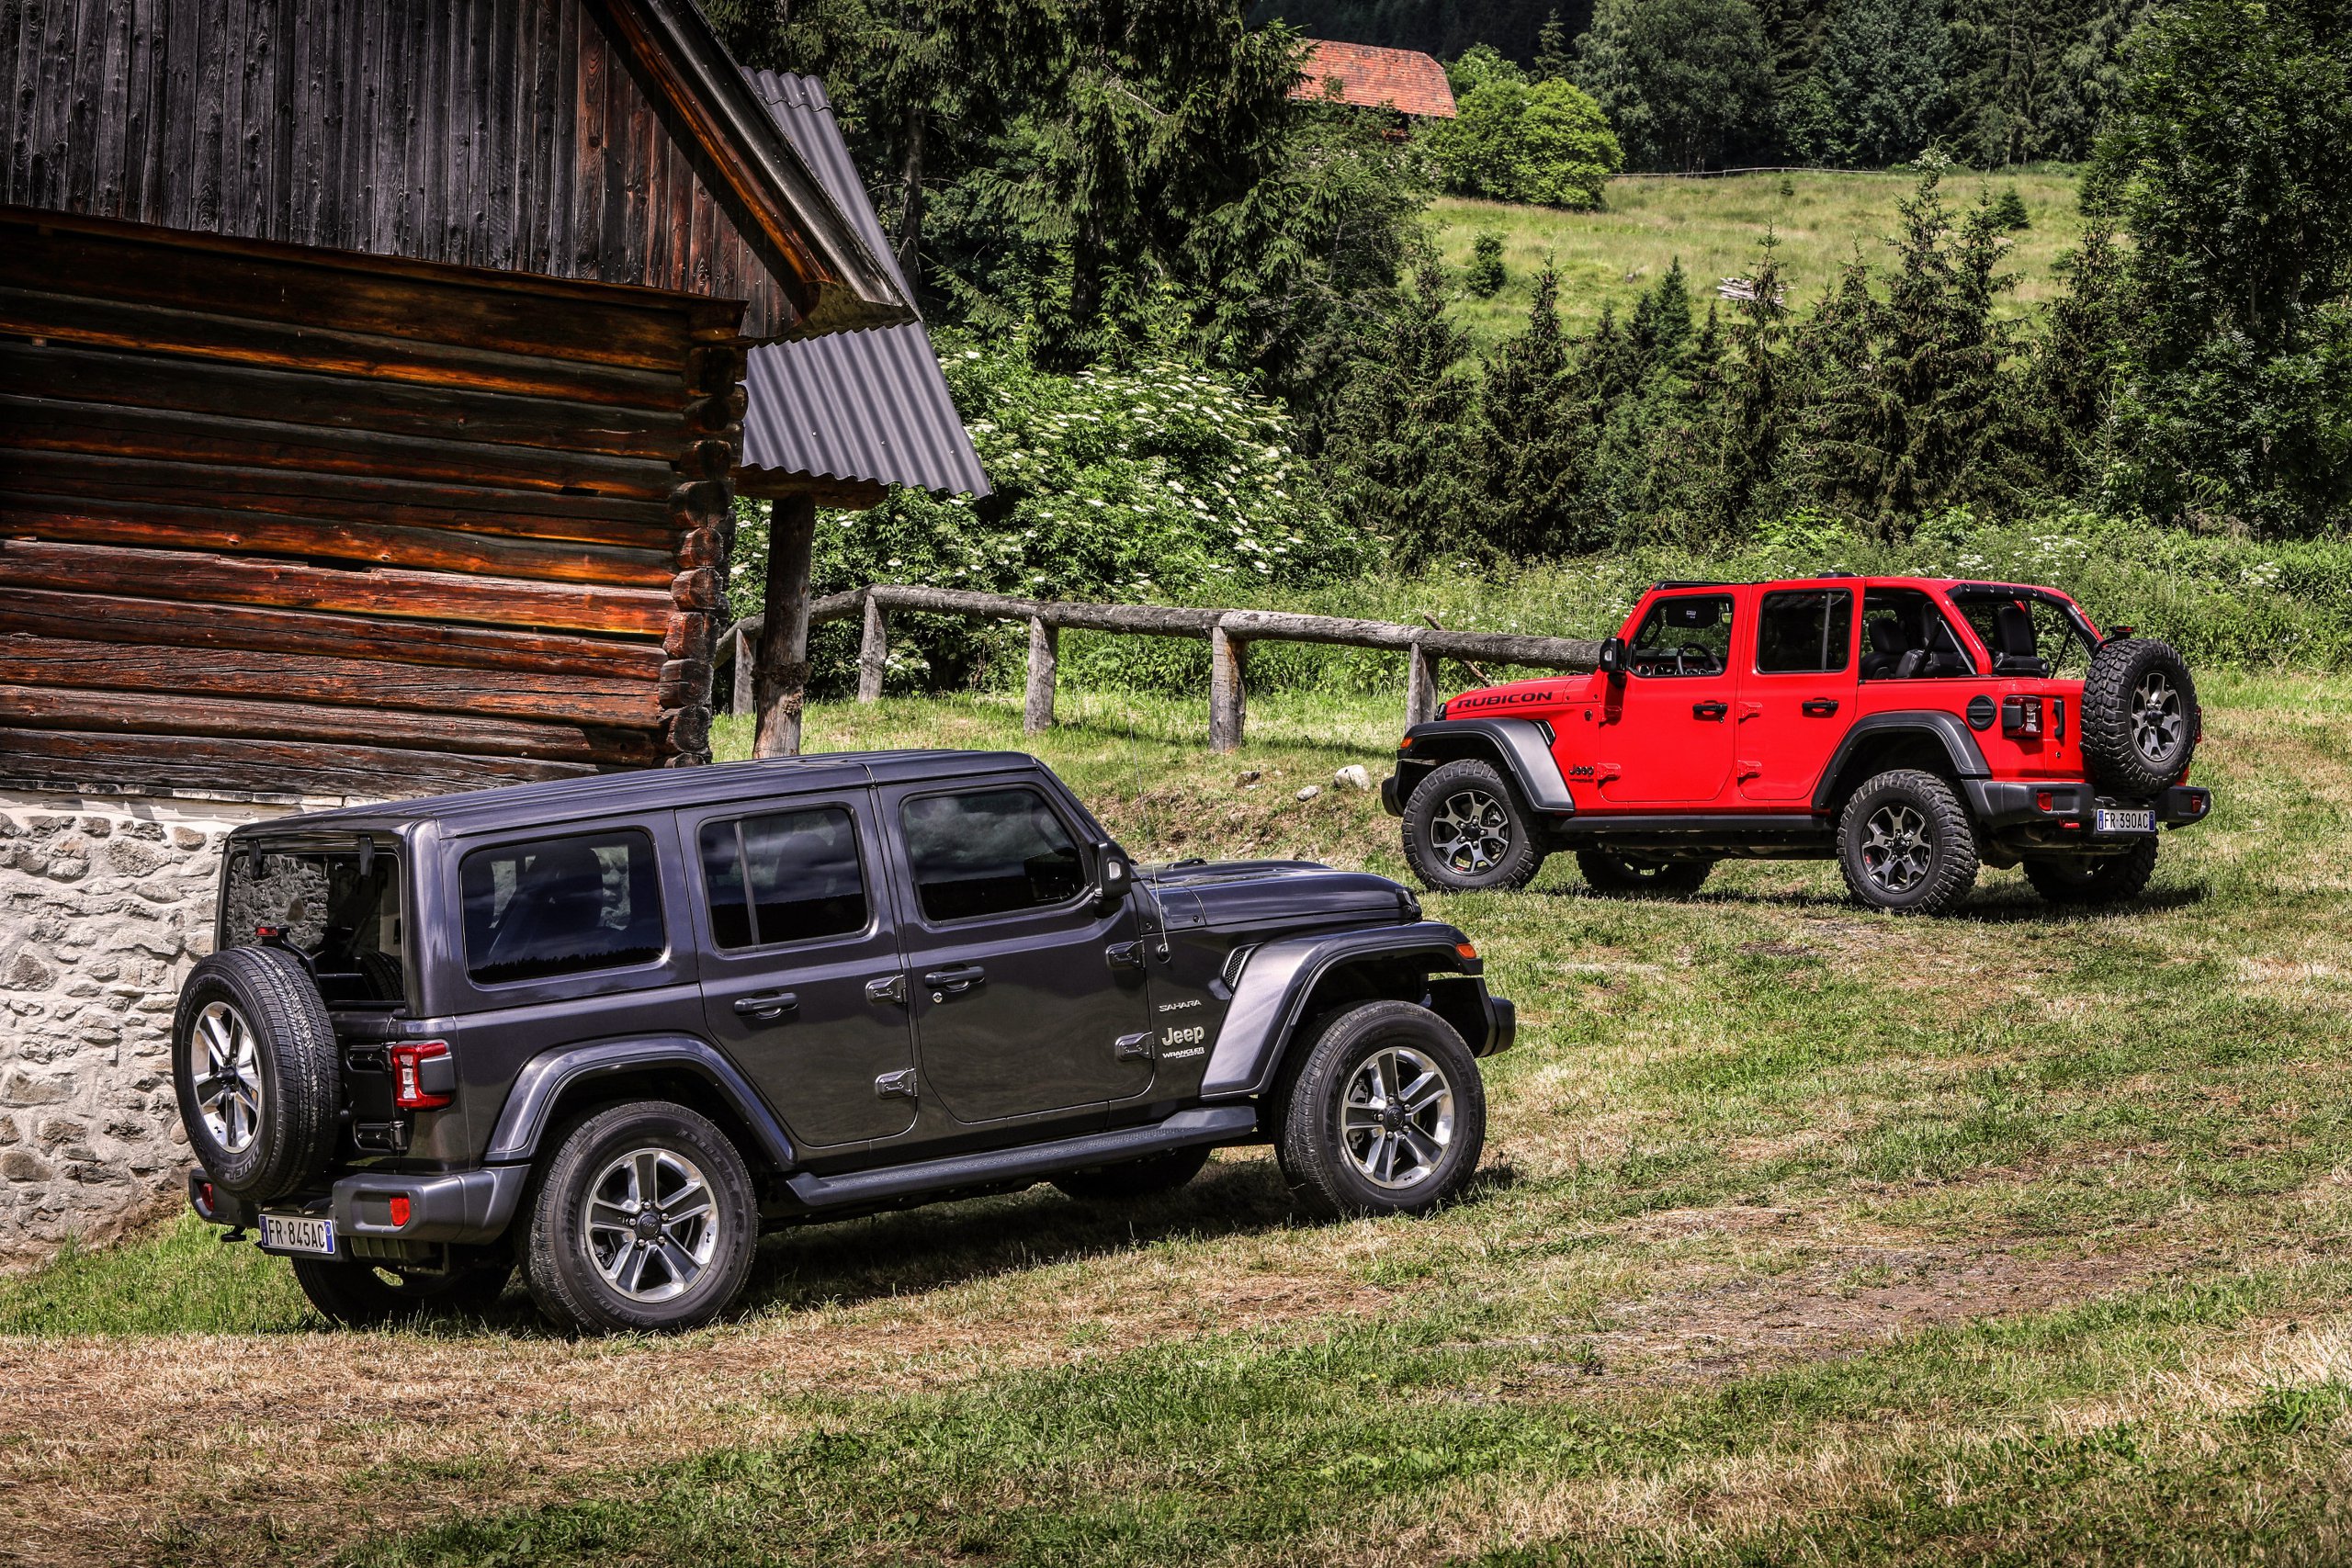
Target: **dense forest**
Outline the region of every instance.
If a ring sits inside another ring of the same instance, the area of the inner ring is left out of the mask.
[[[826,587],[890,577],[1006,591],[1169,598],[1302,585],[1431,561],[1532,562],[1652,544],[1724,550],[1794,527],[1882,542],[2057,510],[2229,536],[2335,535],[2352,515],[2352,8],[2337,0],[2183,0],[2152,10],[2114,54],[2096,107],[2053,93],[2099,129],[2083,190],[2089,222],[2056,299],[2028,312],[2006,309],[2007,234],[2022,215],[1991,197],[1957,210],[1942,190],[1948,153],[1921,152],[1897,231],[1829,277],[1790,277],[1768,243],[1734,299],[1665,269],[1631,309],[1570,333],[1544,282],[1521,332],[1476,355],[1453,317],[1471,276],[1441,266],[1423,226],[1444,132],[1396,136],[1383,115],[1289,97],[1304,47],[1283,25],[1250,26],[1233,0],[800,0],[786,13],[748,2],[720,17],[745,59],[822,72],[911,274],[997,491],[978,503],[905,493],[820,541]],[[1565,53],[1555,34],[1529,67],[1487,48],[1472,68],[1516,83],[1533,146],[1673,145],[1673,113],[1589,115],[1609,84],[1544,96]],[[1891,36],[1831,7],[1814,59],[1835,62],[1840,38]],[[1731,5],[1765,26],[1740,0],[1644,0],[1662,12]],[[1878,15],[1932,14],[1911,0],[1845,0]]]

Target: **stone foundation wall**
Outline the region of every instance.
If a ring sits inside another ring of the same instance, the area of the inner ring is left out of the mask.
[[[170,1028],[179,986],[195,961],[210,950],[220,840],[237,824],[339,802],[205,799],[62,793],[0,787],[0,1264],[28,1264],[51,1255],[69,1238],[98,1242],[179,1202],[189,1156],[171,1080]]]

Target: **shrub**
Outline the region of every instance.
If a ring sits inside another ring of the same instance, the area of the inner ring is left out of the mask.
[[[2007,188],[1992,206],[1993,222],[2005,232],[2028,230],[2031,227],[2030,217],[2020,193],[2015,186]]]
[[[1488,73],[1458,100],[1456,119],[1437,121],[1422,134],[1447,189],[1472,197],[1581,209],[1599,209],[1607,178],[1623,165],[1623,152],[1606,118],[1588,94],[1562,80],[1530,84],[1514,74]]]
[[[1503,241],[1499,234],[1489,231],[1477,234],[1474,242],[1473,257],[1464,275],[1464,285],[1469,293],[1480,299],[1493,299],[1507,283],[1507,275],[1503,260]]]

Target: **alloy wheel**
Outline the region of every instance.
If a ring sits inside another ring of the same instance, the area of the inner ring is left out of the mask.
[[[2165,675],[2159,672],[2146,675],[2135,688],[2132,704],[2132,724],[2134,743],[2143,757],[2151,763],[2162,765],[2176,755],[2184,730],[2185,714],[2181,694]]]
[[[669,1148],[647,1145],[611,1159],[591,1186],[582,1239],[590,1260],[608,1286],[632,1302],[657,1303],[670,1300],[691,1289],[710,1264],[719,1239],[716,1207],[703,1171],[692,1161]]]
[[[225,1154],[237,1156],[252,1145],[258,1134],[264,1099],[257,1044],[252,1030],[238,1010],[225,1000],[209,1003],[198,1016],[194,1034],[198,1050],[192,1076],[194,1091],[207,1132]]]
[[[1510,849],[1510,818],[1501,802],[1484,790],[1464,789],[1449,795],[1430,820],[1429,836],[1431,848],[1449,868],[1464,874],[1482,874],[1500,863]]]
[[[1375,1186],[1391,1190],[1408,1189],[1430,1178],[1442,1161],[1454,1132],[1454,1097],[1453,1086],[1433,1058],[1409,1046],[1390,1046],[1374,1051],[1351,1074],[1342,1103],[1342,1143],[1358,1173]]]
[[[1927,876],[1933,860],[1933,846],[1925,815],[1915,806],[1904,801],[1880,807],[1868,820],[1860,850],[1863,867],[1874,886],[1890,894],[1905,892]]]

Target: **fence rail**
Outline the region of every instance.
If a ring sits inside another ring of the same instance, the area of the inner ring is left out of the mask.
[[[1595,668],[1600,646],[1592,640],[1466,631],[1376,621],[1259,610],[1102,604],[1026,599],[969,591],[895,584],[878,584],[816,599],[809,605],[810,624],[862,618],[857,701],[878,701],[888,660],[889,613],[912,611],[979,620],[1026,621],[1030,632],[1023,728],[1034,735],[1052,727],[1060,631],[1072,629],[1136,636],[1205,637],[1211,646],[1210,742],[1214,751],[1230,751],[1241,745],[1245,725],[1247,649],[1257,641],[1288,641],[1398,650],[1408,653],[1407,726],[1430,718],[1439,701],[1439,660],[1446,658],[1579,671]],[[734,623],[722,640],[718,666],[733,665],[733,711],[751,711],[752,652],[764,618],[755,615]]]

